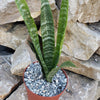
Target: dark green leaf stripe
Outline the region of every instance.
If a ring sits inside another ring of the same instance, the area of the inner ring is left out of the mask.
[[[31,16],[28,6],[25,0],[15,0],[16,3],[21,15],[22,15],[23,18],[28,29],[30,35],[33,43],[38,56],[40,60],[43,67],[43,69],[45,73],[46,76],[48,73],[48,69],[43,59],[42,54],[40,48],[38,35],[37,28],[35,24],[34,20]]]
[[[53,69],[52,68],[53,62],[54,51],[55,45],[55,44],[54,40],[55,42],[54,37],[54,26],[53,19],[51,11],[48,0],[41,0],[41,32],[42,36],[43,50],[43,54],[44,60],[49,70]]]
[[[52,77],[57,73],[59,69],[70,67],[76,67],[72,62],[68,61],[66,62],[63,63],[63,65],[62,63],[60,67],[56,67],[52,69],[49,73],[47,77],[47,81],[51,82],[52,81]]]
[[[53,61],[54,67],[56,67],[57,63],[58,63],[61,52],[62,47],[64,39],[66,27],[67,26],[68,12],[68,0],[62,0],[61,6],[59,19],[58,26],[57,39],[56,47]]]

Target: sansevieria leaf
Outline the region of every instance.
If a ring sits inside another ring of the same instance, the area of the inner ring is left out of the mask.
[[[38,35],[37,28],[33,18],[32,18],[30,13],[29,8],[25,0],[15,0],[16,3],[20,13],[21,14],[28,29],[32,42],[33,43],[38,56],[40,60],[43,67],[44,73],[45,71],[45,75],[49,74],[48,73],[48,69],[43,59],[42,54],[40,48],[39,40]]]
[[[62,63],[60,67],[56,67],[52,69],[49,73],[47,77],[47,81],[51,82],[53,77],[58,71],[60,69],[68,67],[76,67],[72,62],[68,61],[67,61],[63,63]]]
[[[50,7],[48,0],[41,0],[41,30],[42,38],[43,50],[43,54],[44,60],[50,72],[50,70],[51,70],[53,66],[53,62],[54,52],[55,47],[54,32],[54,26],[52,13]]]
[[[58,63],[61,52],[62,47],[64,39],[66,29],[68,16],[68,0],[62,0],[60,11],[59,22],[58,21],[58,26],[57,39],[55,52],[53,62],[55,68],[57,64]]]

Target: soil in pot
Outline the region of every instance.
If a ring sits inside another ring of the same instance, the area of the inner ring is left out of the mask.
[[[31,91],[36,94],[40,96],[49,97],[55,96],[61,93],[66,87],[67,83],[67,79],[65,75],[62,70],[59,70],[53,78],[52,81],[52,83],[47,82],[44,78],[43,75],[41,67],[39,63],[37,61],[36,63],[32,63],[31,65],[26,68],[24,75],[24,81],[26,85],[29,89]]]

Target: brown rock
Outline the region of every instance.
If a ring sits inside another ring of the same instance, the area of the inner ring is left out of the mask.
[[[69,79],[68,88],[68,89],[71,91],[66,93],[65,91],[63,94],[60,98],[59,100],[97,100],[97,98],[95,97],[97,93],[98,87],[97,89],[98,85],[98,82],[91,79],[87,78],[83,76],[78,75],[71,72],[67,71],[67,74]]]
[[[100,80],[100,56],[96,55],[96,54],[92,56],[89,60],[85,61],[79,60],[69,56],[63,53],[62,53],[59,63],[59,65],[64,62],[67,61],[71,61],[78,67],[74,68],[70,67],[71,68],[64,68],[67,69],[73,72],[83,75],[96,80]]]
[[[23,76],[23,73],[26,67],[30,64],[35,61],[37,61],[36,57],[32,50],[31,49],[28,45],[29,44],[24,43],[18,47],[13,55],[12,54],[11,61],[12,65],[11,69],[11,73],[16,75]]]
[[[10,94],[13,88],[20,82],[20,78],[17,77],[11,74],[10,70],[10,66],[0,57],[0,100],[3,100],[6,96]],[[10,59],[8,56],[7,59],[9,58]]]
[[[24,84],[23,84],[20,86],[19,87],[14,93],[13,92],[9,98],[6,99],[9,100],[28,100],[27,95],[27,94]]]
[[[22,21],[23,20],[22,17],[21,17],[16,5],[15,4],[15,0],[5,0],[7,1],[3,0],[0,0],[0,25],[4,24],[18,21]],[[40,9],[41,5],[40,0],[26,0],[30,9],[32,17],[35,18],[39,16],[40,14]],[[55,0],[49,0],[52,11],[53,10],[56,8],[55,4]]]
[[[99,56],[100,54],[100,47],[96,52]]]
[[[27,40],[28,36],[28,32],[26,28],[25,24],[18,23],[14,23],[12,24],[8,24],[0,26],[0,45],[3,45],[9,47],[13,49],[16,49],[20,44],[21,46],[21,43],[25,42]]]
[[[98,28],[100,24],[100,23],[94,24],[90,25],[92,24],[84,24],[77,22],[74,23],[73,21],[69,21],[67,27],[67,31],[65,35],[65,38],[62,51],[67,54],[67,55],[72,56],[78,59],[82,60],[86,60],[90,59],[90,58],[97,50],[100,46],[100,29]]]
[[[77,21],[84,23],[89,23],[98,22],[100,19],[100,10],[99,12],[100,6],[100,0],[69,0],[69,19],[73,19],[71,20],[75,21],[79,20]],[[62,0],[56,0],[58,6],[60,9],[60,5]]]

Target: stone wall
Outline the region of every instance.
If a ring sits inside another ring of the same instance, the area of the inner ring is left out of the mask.
[[[69,87],[73,93],[73,95],[65,94],[59,99],[64,100],[75,100],[88,100],[92,96],[93,99],[90,100],[97,100],[100,96],[100,89],[98,84],[100,83],[100,0],[69,0],[69,10],[68,23],[63,45],[61,57],[59,62],[59,66],[63,61],[69,60],[73,62],[78,67],[76,68],[67,68],[67,72],[69,77],[70,77]],[[2,67],[2,71],[1,69],[0,74],[1,76],[3,72],[4,71],[5,77],[4,79],[0,76],[0,79],[2,79],[2,83],[6,80],[7,82],[7,77],[8,79],[8,83],[10,83],[11,81],[13,86],[9,87],[9,91],[7,91],[7,86],[5,90],[3,87],[3,84],[0,85],[0,88],[1,86],[3,91],[4,92],[0,91],[0,100],[2,100],[8,96],[11,92],[15,85],[19,83],[20,79],[12,75],[22,76],[25,68],[25,64],[26,66],[28,65],[32,62],[36,60],[37,60],[35,55],[31,50],[28,44],[27,45],[27,41],[29,38],[28,32],[26,27],[21,16],[20,15],[16,6],[14,0],[0,0],[0,45],[6,46],[11,48],[15,50],[15,52],[11,57],[11,65],[7,71],[10,73],[9,79],[8,77],[4,69],[6,69],[7,65],[5,64],[6,67]],[[32,17],[34,18],[39,30],[39,34],[41,37],[40,22],[40,6],[41,8],[40,0],[25,0],[28,2],[29,8],[30,8]],[[49,0],[50,5],[53,13],[55,29],[55,33],[57,33],[57,28],[59,13],[60,8],[61,0]],[[7,100],[13,100],[15,95],[17,97],[19,94],[19,99],[22,98],[22,100],[27,100],[26,90],[24,88],[22,92],[23,85],[21,85],[18,89],[11,94]],[[74,82],[76,87],[74,88],[72,87],[73,83]],[[13,78],[18,79],[16,82],[12,82],[15,79]],[[3,62],[1,58],[0,59],[0,63]],[[77,96],[80,94],[82,96]],[[10,80],[11,77],[12,79],[13,80]],[[85,81],[85,83],[82,82]],[[23,57],[24,54],[24,59]],[[85,76],[80,76],[83,75]],[[77,85],[80,84],[79,86]]]

